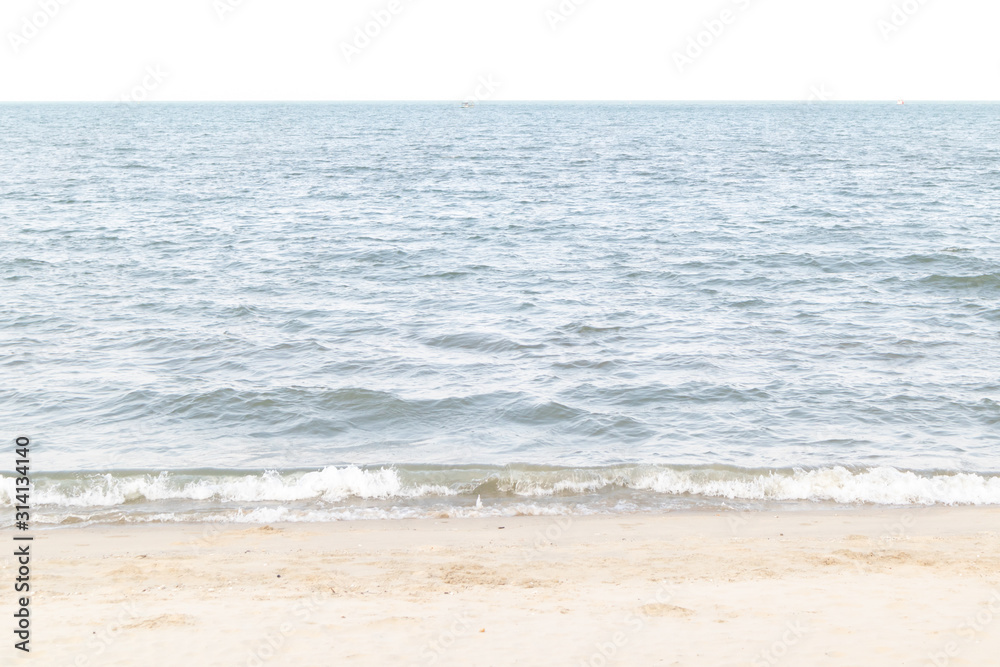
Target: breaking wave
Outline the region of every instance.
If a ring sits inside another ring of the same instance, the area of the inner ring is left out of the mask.
[[[599,468],[562,468],[535,466],[479,467],[412,466],[384,467],[332,466],[317,470],[285,471],[137,471],[61,474],[36,477],[31,495],[37,521],[48,523],[91,521],[227,521],[245,523],[280,521],[329,521],[371,518],[404,518],[645,511],[725,506],[729,501],[747,507],[789,502],[893,505],[1000,505],[1000,475],[962,472],[925,472],[883,467],[853,469],[841,466],[812,469],[744,469],[727,467],[631,465]],[[16,501],[15,477],[0,476],[0,518],[5,522]]]

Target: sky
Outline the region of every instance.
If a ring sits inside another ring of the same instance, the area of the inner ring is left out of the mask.
[[[509,0],[4,0],[0,9],[0,101],[472,100],[481,102],[523,100],[1000,100],[1000,3],[992,0]]]

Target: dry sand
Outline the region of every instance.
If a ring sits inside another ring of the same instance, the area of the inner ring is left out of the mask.
[[[517,665],[746,665],[999,665],[1000,653],[1000,509],[936,508],[903,510],[792,511],[739,514],[689,513],[603,517],[372,521],[258,527],[194,525],[98,526],[37,532],[33,548],[33,652],[27,657],[8,646],[0,650],[3,665]],[[0,562],[4,581],[13,581],[14,561],[8,553]],[[2,603],[13,610],[13,592]]]

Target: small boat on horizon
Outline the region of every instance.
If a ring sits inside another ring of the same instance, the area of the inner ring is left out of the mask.
[[[905,101],[906,100],[901,99],[897,100],[897,105],[905,105]]]

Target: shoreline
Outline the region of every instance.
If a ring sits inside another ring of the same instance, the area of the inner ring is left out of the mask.
[[[746,469],[715,465],[698,466],[638,464],[593,468],[570,468],[521,464],[517,466],[328,466],[321,469],[243,471],[201,470],[146,472],[124,470],[99,474],[79,473],[38,474],[32,477],[36,522],[49,525],[130,521],[228,522],[236,525],[378,519],[499,517],[525,515],[613,515],[623,512],[661,513],[691,510],[715,512],[884,507],[961,506],[1000,507],[1000,474],[981,472],[918,471],[885,466],[859,467],[836,465],[814,468]],[[14,477],[0,473],[0,528],[13,523],[16,498]]]
[[[688,511],[663,514],[376,520],[265,525],[201,524],[96,525],[35,531],[32,662],[47,665],[201,664],[206,665],[624,665],[884,665],[985,665],[1000,649],[1000,507],[913,507],[884,509],[723,512]],[[6,555],[0,562],[8,579],[14,560]]]
[[[41,513],[35,515],[31,530],[40,535],[87,530],[172,527],[182,530],[207,531],[210,535],[227,531],[244,531],[259,528],[293,530],[322,530],[324,526],[347,524],[378,526],[382,524],[414,524],[450,522],[514,522],[531,520],[558,524],[592,520],[640,520],[667,517],[720,517],[736,525],[747,522],[750,518],[767,515],[786,515],[791,518],[800,515],[904,514],[920,515],[937,512],[956,511],[1000,511],[1000,504],[915,505],[851,504],[809,500],[750,501],[741,506],[700,504],[620,509],[583,510],[570,504],[558,505],[550,512],[525,513],[523,504],[494,505],[483,508],[462,505],[444,506],[428,509],[422,514],[388,512],[380,508],[370,508],[367,516],[350,515],[288,520],[256,518],[256,512],[262,509],[271,513],[275,508],[268,506],[245,512],[241,520],[206,511],[190,514],[183,518],[142,518],[153,513],[119,515],[115,518],[80,519],[58,523],[46,521]],[[0,526],[0,530],[13,530],[15,525],[11,522]],[[346,513],[357,508],[339,508]],[[393,510],[413,509],[397,507]]]

